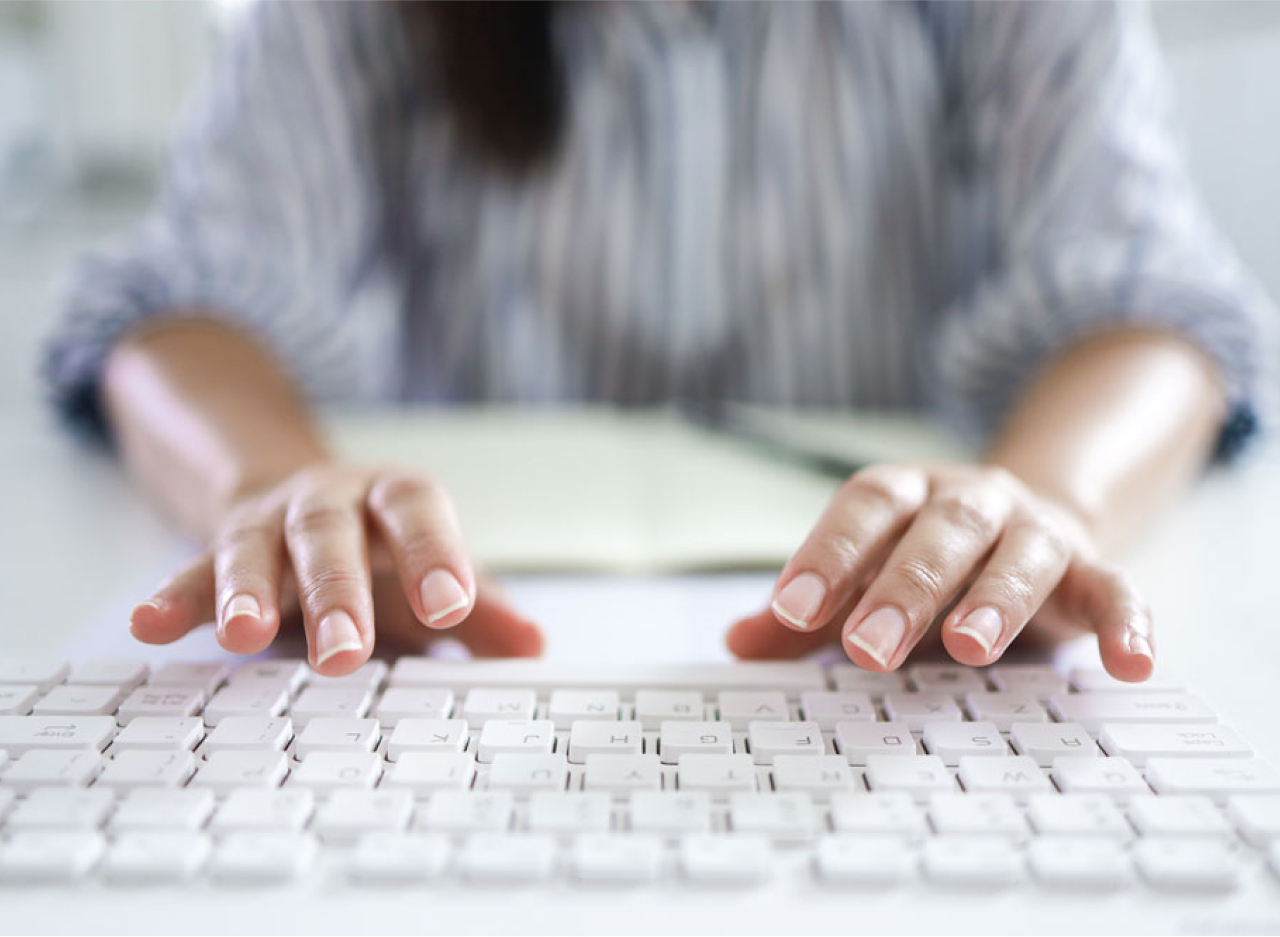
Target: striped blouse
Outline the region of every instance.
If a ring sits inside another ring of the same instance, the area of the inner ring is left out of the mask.
[[[422,77],[390,4],[261,3],[245,16],[176,138],[168,184],[152,216],[126,241],[83,258],[68,278],[64,315],[44,362],[53,396],[67,414],[99,420],[96,387],[110,343],[139,320],[199,308],[258,334],[317,401],[552,402],[589,400],[631,405],[739,401],[801,406],[927,409],[974,436],[990,430],[1044,358],[1087,333],[1130,325],[1182,332],[1218,361],[1232,405],[1221,448],[1233,450],[1253,427],[1263,361],[1258,342],[1268,303],[1206,220],[1170,133],[1168,89],[1144,7],[1130,3],[582,3],[557,8],[554,37],[566,71],[568,121],[549,169],[519,182],[479,166],[463,147],[439,89]]]

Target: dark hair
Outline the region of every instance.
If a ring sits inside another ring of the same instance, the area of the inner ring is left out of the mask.
[[[413,48],[422,49],[423,65],[440,85],[464,143],[477,157],[513,174],[534,168],[553,155],[561,134],[565,111],[562,68],[553,38],[553,0],[410,0],[399,4]]]

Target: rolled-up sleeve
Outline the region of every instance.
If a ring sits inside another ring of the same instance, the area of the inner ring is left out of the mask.
[[[978,437],[991,432],[1044,361],[1073,342],[1099,332],[1127,328],[1165,330],[1185,336],[1215,361],[1230,404],[1217,451],[1224,456],[1237,452],[1258,427],[1272,307],[1209,223],[1187,176],[1171,126],[1169,92],[1145,6],[1137,3],[982,3],[972,5],[955,61],[960,74],[959,217],[954,247],[962,293],[942,318],[930,362],[938,406],[965,431]]]
[[[255,4],[226,44],[212,80],[190,108],[175,139],[167,182],[157,207],[136,233],[117,245],[83,256],[67,276],[62,291],[63,317],[45,349],[44,376],[54,403],[70,418],[103,427],[97,388],[108,351],[124,332],[147,319],[186,314],[232,322],[264,343],[312,396],[338,396],[357,381],[349,352],[354,331],[343,322],[345,302],[373,234],[376,206],[371,186],[369,118],[377,91],[369,66],[360,60],[360,34],[346,4]]]

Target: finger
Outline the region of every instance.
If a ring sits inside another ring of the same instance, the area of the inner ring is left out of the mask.
[[[1109,564],[1093,561],[1076,561],[1069,567],[1060,587],[1063,608],[1078,619],[1088,622],[1097,635],[1102,662],[1112,677],[1129,682],[1140,682],[1151,677],[1155,667],[1153,623],[1150,611],[1140,591],[1123,573]]]
[[[373,646],[373,616],[362,509],[364,490],[353,483],[329,484],[302,490],[288,506],[285,523],[285,541],[297,583],[312,668],[326,675],[341,675],[353,671],[367,660]]]
[[[754,615],[743,618],[733,624],[726,635],[726,644],[731,653],[742,659],[768,659],[791,658],[802,656],[836,640],[837,634],[829,627],[803,632],[781,625],[772,610],[766,610]]]
[[[217,636],[219,643],[229,651],[246,654],[257,653],[269,646],[278,633],[280,622],[279,600],[284,559],[284,540],[281,511],[257,510],[239,512],[232,516],[220,531],[215,549],[215,577],[218,613]]]
[[[371,487],[367,501],[370,514],[391,553],[408,600],[419,620],[431,628],[453,628],[471,613],[475,594],[474,575],[465,551],[454,508],[446,492],[432,481],[414,473],[392,470],[380,476]]]
[[[543,634],[537,624],[522,615],[501,599],[483,591],[477,597],[474,608],[456,635],[477,657],[536,657],[543,652],[545,642]]]
[[[926,473],[910,467],[876,466],[856,473],[841,486],[812,531],[785,567],[775,587],[771,608],[779,623],[802,632],[828,624],[847,601],[870,566],[875,563],[924,502],[928,491]]]
[[[886,671],[897,667],[963,585],[997,539],[1012,508],[1012,497],[999,485],[971,486],[940,488],[918,514],[843,627],[842,638],[851,659],[867,669]]]
[[[213,620],[215,611],[213,562],[210,554],[204,554],[162,584],[148,600],[135,607],[131,615],[130,631],[137,640],[150,644],[164,644],[173,642],[198,626]]]
[[[1070,561],[1072,550],[1066,534],[1051,523],[1028,519],[1012,522],[1007,526],[990,558],[954,609],[948,615],[942,629],[945,647],[958,662],[975,666],[986,665],[999,658],[1056,588]]]

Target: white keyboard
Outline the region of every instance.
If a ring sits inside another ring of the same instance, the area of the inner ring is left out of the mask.
[[[0,887],[58,886],[86,894],[148,883],[216,890],[247,884],[383,895],[409,889],[452,895],[489,884],[614,891],[708,886],[815,896],[890,889],[1082,895],[1251,896],[1249,907],[1280,916],[1280,776],[1201,700],[1172,680],[1127,686],[1091,670],[1062,675],[1048,667],[916,665],[899,675],[791,662],[698,666],[572,665],[522,661],[453,662],[404,657],[389,668],[377,661],[342,679],[317,678],[300,660],[224,663],[50,662],[0,660]]]

